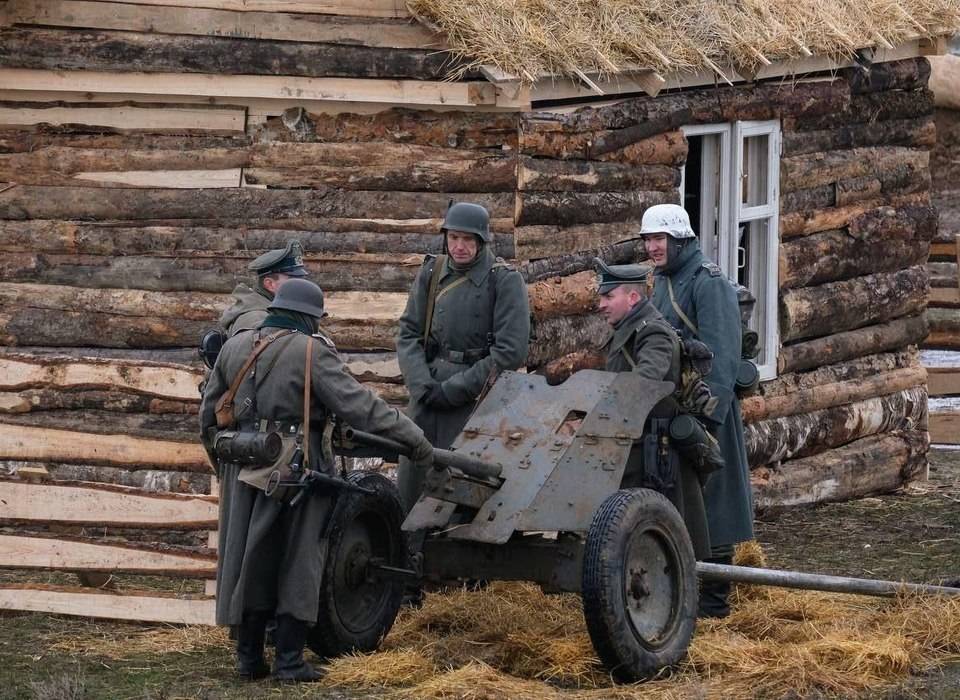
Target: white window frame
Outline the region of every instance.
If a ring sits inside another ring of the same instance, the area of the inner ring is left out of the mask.
[[[740,225],[764,219],[767,223],[765,284],[761,290],[748,283],[751,291],[757,298],[758,311],[762,311],[767,322],[760,339],[762,354],[758,367],[762,381],[775,378],[777,374],[777,359],[779,352],[779,303],[779,170],[781,150],[781,133],[779,121],[771,120],[695,125],[680,127],[686,136],[701,136],[720,135],[720,181],[718,194],[705,190],[701,193],[700,211],[713,204],[712,197],[716,197],[717,211],[718,249],[715,256],[723,272],[733,280],[737,280],[741,254],[736,238]],[[744,138],[768,135],[767,180],[767,203],[759,206],[748,206],[742,203],[741,183],[744,176],[742,159]],[[686,169],[684,167],[679,190],[682,203],[686,184]],[[693,222],[699,234],[699,222]]]

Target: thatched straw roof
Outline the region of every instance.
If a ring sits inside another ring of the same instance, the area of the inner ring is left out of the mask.
[[[488,64],[529,82],[547,74],[612,73],[650,68],[662,73],[691,72],[733,65],[752,70],[772,61],[817,55],[843,59],[862,47],[891,47],[908,39],[949,35],[960,28],[960,3],[955,0],[470,0],[408,0],[408,7],[418,17],[444,31],[452,49],[474,67]]]

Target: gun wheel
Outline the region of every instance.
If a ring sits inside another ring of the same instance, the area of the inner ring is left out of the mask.
[[[647,678],[684,658],[696,624],[697,584],[693,548],[679,513],[663,495],[647,489],[619,490],[607,498],[595,514],[587,536],[584,555],[582,590],[585,620],[593,644],[600,658],[619,680],[630,682]]]
[[[328,533],[327,554],[320,593],[320,605],[317,623],[308,633],[308,647],[321,657],[332,657],[355,651],[373,651],[392,626],[400,607],[403,588],[400,583],[369,575],[369,564],[373,559],[399,568],[406,564],[407,554],[400,526],[403,516],[397,489],[390,480],[380,474],[368,472],[351,472],[347,477],[350,482],[376,491],[375,495],[344,491],[339,494]]]

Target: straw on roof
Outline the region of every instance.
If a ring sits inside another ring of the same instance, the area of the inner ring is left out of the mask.
[[[470,0],[407,0],[413,14],[444,32],[453,51],[468,63],[467,68],[490,65],[531,82],[541,76],[556,74],[574,75],[578,72],[608,74],[648,68],[664,73],[716,70],[732,65],[752,70],[770,61],[817,55],[840,58],[866,47],[890,47],[919,36],[933,37],[948,35],[960,29],[960,4],[955,0]]]

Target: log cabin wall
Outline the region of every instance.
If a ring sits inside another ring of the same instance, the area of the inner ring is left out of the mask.
[[[935,113],[937,141],[931,155],[932,193],[933,200],[939,211],[939,230],[932,244],[929,267],[931,287],[930,307],[928,311],[930,334],[925,343],[925,347],[944,350],[960,350],[960,275],[957,268],[960,257],[960,99],[953,95],[957,108],[937,107]],[[955,80],[960,79],[960,56],[950,56],[958,65]]]

